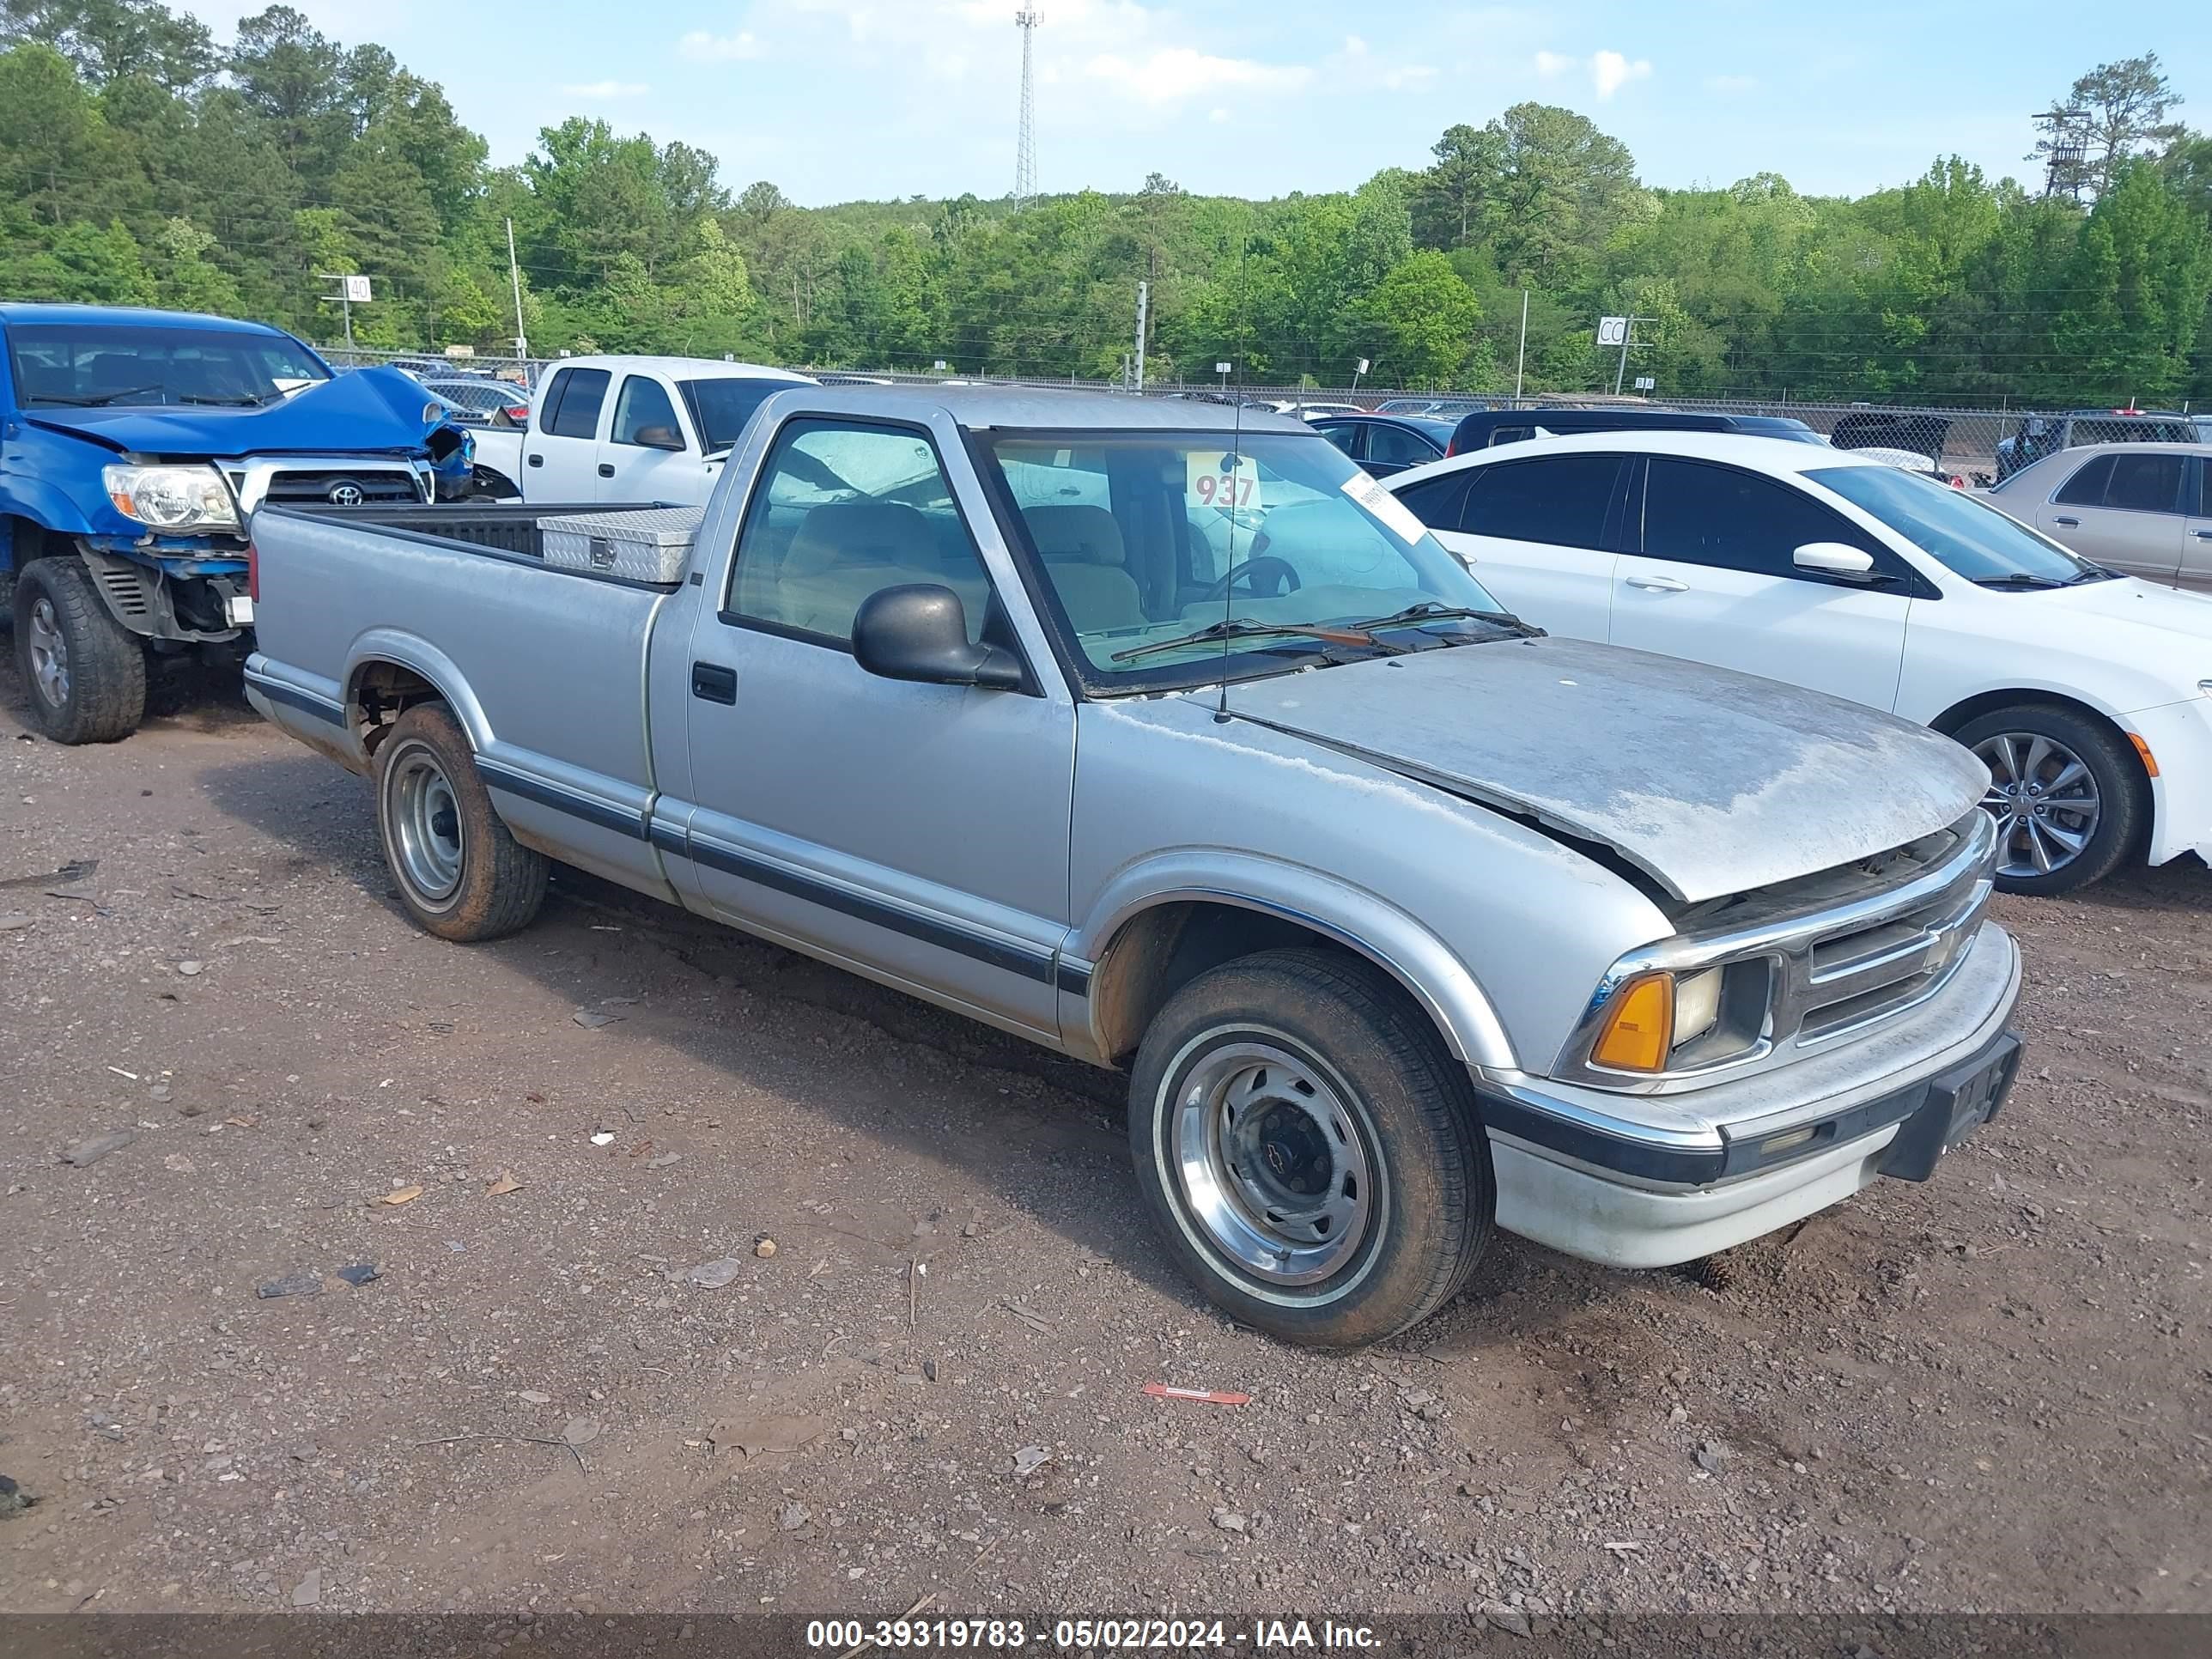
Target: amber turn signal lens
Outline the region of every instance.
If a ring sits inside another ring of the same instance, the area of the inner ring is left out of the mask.
[[[1595,1064],[1619,1070],[1655,1072],[1662,1069],[1672,1046],[1674,990],[1672,975],[1662,972],[1638,976],[1617,993],[1591,1054]]]

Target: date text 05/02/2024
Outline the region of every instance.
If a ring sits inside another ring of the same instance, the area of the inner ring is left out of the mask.
[[[1256,1652],[1310,1650],[1354,1651],[1380,1647],[1383,1639],[1369,1626],[1330,1620],[1267,1620],[1242,1629],[1224,1620],[1166,1620],[1133,1617],[1115,1619],[1059,1619],[1049,1626],[1050,1644],[1055,1649],[1088,1652],[1243,1649]],[[836,1620],[811,1621],[805,1637],[809,1647],[989,1650],[1020,1649],[1045,1643],[1048,1630],[1042,1620],[1033,1626],[1018,1620],[942,1618],[929,1620]]]

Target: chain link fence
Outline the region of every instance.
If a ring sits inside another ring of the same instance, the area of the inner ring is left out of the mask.
[[[1149,383],[1141,395],[1292,408],[1330,404],[1373,410],[1389,405],[1407,413],[1429,412],[1446,419],[1471,410],[1594,407],[1611,404],[1777,416],[1800,420],[1841,448],[1889,448],[1927,456],[1942,471],[1972,482],[1996,476],[1999,441],[2020,434],[2024,422],[2063,412],[2013,405],[1977,409],[1760,398],[1629,398],[1599,392],[1512,395],[1433,392],[1370,386],[1335,388],[1283,386],[1231,386],[1218,380],[1188,384]],[[450,358],[431,353],[328,350],[324,355],[339,368],[392,364],[426,379],[445,375],[487,376],[531,386],[561,359],[481,356]],[[1127,392],[1131,389],[1116,381],[788,365],[830,383],[1015,385]]]

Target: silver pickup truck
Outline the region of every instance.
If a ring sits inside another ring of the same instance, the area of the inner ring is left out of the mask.
[[[1673,659],[1538,635],[1321,436],[1296,421],[1200,404],[1000,389],[803,387],[770,398],[743,436],[682,564],[634,579],[551,559],[530,509],[264,507],[252,525],[260,635],[248,695],[263,714],[374,783],[382,845],[408,909],[444,939],[484,940],[528,923],[556,860],[750,931],[1128,1076],[1136,1180],[1173,1255],[1234,1318],[1296,1341],[1356,1345],[1401,1330],[1465,1285],[1494,1225],[1596,1261],[1647,1267],[1702,1257],[1809,1214],[1887,1175],[1917,1180],[2001,1103],[2017,1066],[2018,951],[1985,914],[1994,852],[1981,765],[1949,740],[1849,703]]]

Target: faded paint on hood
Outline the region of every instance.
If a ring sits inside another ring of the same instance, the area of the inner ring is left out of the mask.
[[[1825,695],[1669,658],[1582,641],[1548,637],[1437,649],[1231,684],[1230,712],[1321,743],[1449,793],[1530,817],[1563,835],[1609,847],[1678,900],[1693,902],[1773,884],[1879,854],[1954,823],[1977,804],[1989,780],[1985,768],[1963,747],[1921,726]]]
[[[428,434],[445,422],[425,422],[424,406],[436,401],[422,386],[398,370],[380,368],[356,370],[258,409],[182,405],[88,408],[35,407],[23,410],[20,418],[50,429],[89,439],[125,453],[183,460],[237,459],[252,455],[337,453],[426,456]]]

